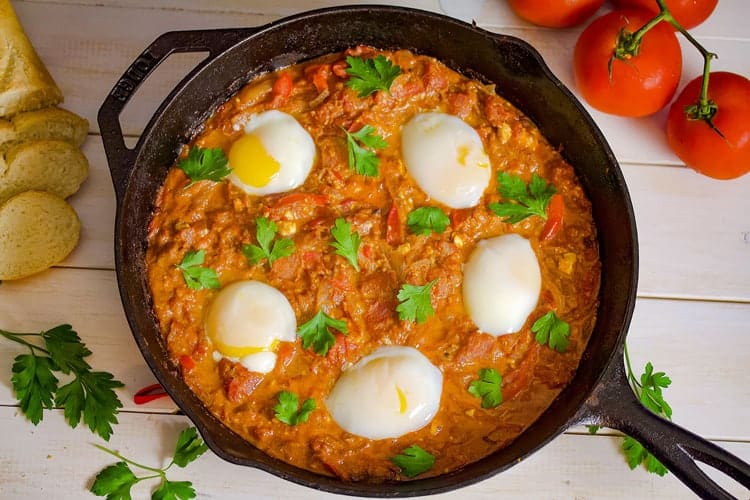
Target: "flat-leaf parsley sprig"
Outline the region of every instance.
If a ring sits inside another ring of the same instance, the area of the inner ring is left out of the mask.
[[[387,142],[379,135],[375,134],[375,128],[370,125],[364,125],[361,129],[356,132],[350,132],[342,128],[346,134],[348,154],[348,162],[350,169],[352,169],[358,174],[373,177],[378,176],[380,160],[376,154],[375,150],[383,149],[387,147]]]
[[[431,301],[431,290],[438,280],[437,278],[432,281],[422,286],[407,284],[403,284],[397,295],[399,303],[396,309],[399,315],[399,319],[420,323],[424,323],[428,317],[434,315],[434,311]]]
[[[116,411],[123,406],[113,389],[124,386],[108,372],[92,372],[91,367],[85,359],[92,354],[69,324],[64,324],[39,333],[14,333],[0,329],[0,336],[28,347],[31,353],[17,356],[12,367],[11,383],[18,399],[21,410],[35,426],[43,419],[43,409],[52,409],[54,405],[62,407],[67,423],[74,429],[82,419],[90,430],[107,441],[112,433],[112,424],[117,424]],[[74,376],[70,382],[61,386],[55,372]],[[43,346],[33,343],[32,339],[41,339]]]
[[[359,267],[357,258],[358,254],[358,249],[361,242],[361,238],[358,232],[352,230],[351,225],[343,218],[337,218],[334,223],[334,227],[330,230],[335,242],[329,244],[336,249],[335,253],[343,257],[359,272]]]
[[[185,282],[188,287],[194,290],[211,289],[216,289],[220,288],[220,283],[216,271],[202,266],[205,260],[205,251],[201,249],[197,251],[187,251],[181,262],[177,267],[181,270]]]
[[[132,497],[130,490],[136,484],[147,479],[161,478],[161,486],[152,492],[151,498],[155,500],[188,500],[196,497],[196,493],[190,481],[171,481],[167,479],[166,472],[174,465],[183,468],[198,458],[207,451],[208,447],[200,437],[194,427],[183,429],[178,438],[172,460],[165,468],[157,468],[143,465],[124,457],[119,453],[99,445],[94,445],[99,449],[116,457],[122,461],[107,467],[98,473],[90,491],[96,496],[105,496],[109,500],[128,500]],[[153,473],[149,475],[137,477],[128,465]]]
[[[204,148],[197,146],[193,146],[189,151],[187,157],[179,160],[177,167],[182,170],[190,178],[190,182],[184,187],[186,189],[195,183],[202,180],[207,180],[218,182],[231,173],[231,169],[228,165],[228,159],[221,148]]]
[[[307,421],[311,412],[316,409],[316,403],[314,399],[310,398],[306,399],[300,407],[298,395],[289,391],[283,391],[278,394],[278,404],[274,406],[275,415],[278,420],[290,426],[294,426]]]
[[[398,466],[403,474],[410,478],[412,478],[432,468],[435,462],[434,456],[417,445],[411,445],[402,451],[402,453],[391,458],[391,461]]]
[[[498,406],[502,403],[502,396],[501,387],[503,379],[499,372],[493,368],[481,368],[478,373],[479,379],[472,381],[467,391],[474,396],[482,399],[481,406],[486,409],[494,408]]]
[[[379,55],[371,59],[365,59],[358,57],[347,57],[346,61],[349,66],[346,71],[350,77],[346,84],[351,88],[358,92],[358,97],[365,97],[378,90],[389,92],[391,85],[395,79],[401,72],[401,67],[394,65],[384,55]]]
[[[319,310],[315,316],[298,328],[297,335],[302,339],[303,347],[306,349],[312,346],[314,351],[321,356],[325,356],[330,348],[337,343],[331,329],[337,330],[344,335],[348,335],[348,330],[346,320],[338,320]]]
[[[646,363],[644,370],[639,379],[633,372],[627,346],[625,345],[624,353],[628,380],[632,389],[642,404],[658,415],[671,420],[672,409],[663,396],[663,390],[669,387],[672,382],[665,372],[655,372],[651,362]],[[634,470],[638,465],[643,464],[648,472],[663,476],[669,471],[659,460],[644,448],[642,444],[633,438],[626,435],[623,440],[622,449],[629,467]],[[600,427],[592,424],[588,429],[590,433],[595,434]]]
[[[269,267],[277,259],[291,255],[295,250],[294,242],[290,239],[286,238],[282,238],[278,239],[271,244],[278,230],[276,223],[262,216],[256,219],[256,238],[259,245],[246,244],[242,246],[242,251],[250,263],[254,265],[258,263],[264,258],[268,260]]]
[[[504,222],[515,224],[534,214],[546,220],[547,216],[546,211],[552,197],[555,193],[555,186],[546,183],[538,174],[533,174],[528,186],[520,177],[503,172],[497,174],[498,191],[505,201],[501,203],[493,203],[488,206],[496,215],[504,218]]]

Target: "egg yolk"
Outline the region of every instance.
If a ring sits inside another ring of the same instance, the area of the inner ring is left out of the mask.
[[[234,173],[243,183],[257,188],[265,186],[269,183],[280,170],[280,164],[267,152],[260,139],[256,136],[252,134],[246,134],[234,142],[230,149],[228,159]]]
[[[278,340],[274,340],[269,346],[230,346],[211,338],[213,344],[216,350],[224,356],[239,358],[252,354],[263,352],[276,352],[280,343]]]
[[[404,414],[406,411],[408,407],[406,397],[402,390],[397,386],[396,385],[396,390],[398,395],[399,401],[399,413]]]

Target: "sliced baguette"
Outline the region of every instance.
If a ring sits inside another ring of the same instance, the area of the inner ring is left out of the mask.
[[[25,33],[11,5],[9,0],[0,0],[0,117],[9,117],[21,112],[38,109],[59,104],[62,100],[61,92],[42,62]]]
[[[7,151],[4,159],[0,155],[0,204],[15,195],[28,190],[48,191],[62,198],[66,198],[78,191],[80,185],[86,178],[88,174],[88,161],[78,148],[65,141],[34,141],[20,143]]]
[[[21,113],[9,120],[0,120],[0,153],[21,142],[39,140],[60,140],[68,142],[76,147],[80,147],[86,138],[88,131],[88,121],[72,112],[56,107],[52,107],[34,111]]]
[[[26,191],[8,200],[0,206],[0,280],[10,280],[22,278],[42,271],[64,260],[76,246],[80,235],[80,220],[71,206],[61,198],[53,194],[40,191]]]

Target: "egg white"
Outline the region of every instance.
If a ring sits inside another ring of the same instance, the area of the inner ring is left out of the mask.
[[[479,241],[464,266],[463,275],[463,300],[470,317],[480,330],[496,336],[515,332],[522,328],[528,316],[536,307],[541,289],[541,274],[538,260],[528,240],[518,234],[508,234]]]
[[[326,404],[334,421],[347,432],[370,439],[395,438],[424,427],[432,420],[439,408],[442,389],[442,372],[415,348],[404,346],[387,346],[379,348],[343,372],[326,400]]]
[[[205,320],[205,332],[214,345],[214,359],[226,358],[240,363],[249,370],[262,373],[273,371],[276,361],[275,349],[279,342],[293,342],[296,338],[296,317],[289,301],[278,289],[259,281],[246,280],[232,283],[221,290],[210,304]]]
[[[316,149],[312,137],[292,115],[276,110],[269,110],[251,116],[244,127],[244,134],[229,149],[229,166],[234,170],[228,177],[229,181],[249,194],[264,195],[289,191],[302,185],[311,171],[316,155]],[[279,170],[268,178],[256,183],[261,185],[253,185],[248,182],[243,181],[243,177],[254,177],[251,171],[260,158],[266,155],[270,156],[278,164]],[[246,139],[248,135],[255,136],[262,145],[262,150],[255,153],[258,158],[233,151],[239,142]]]
[[[402,153],[407,171],[423,191],[432,198],[452,208],[466,208],[476,206],[479,202],[490,181],[491,173],[490,162],[477,131],[458,117],[440,112],[429,112],[416,114],[402,127]]]

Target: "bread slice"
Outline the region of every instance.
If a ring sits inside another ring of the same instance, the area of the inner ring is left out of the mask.
[[[25,33],[11,5],[9,0],[0,0],[0,117],[9,117],[21,112],[38,109],[59,104],[63,100],[61,92],[42,62]]]
[[[62,198],[66,198],[78,191],[80,184],[87,178],[89,165],[87,159],[78,148],[67,142],[53,140],[49,141],[34,141],[20,143],[7,151],[4,158],[0,155],[0,204],[15,195],[27,190],[37,190],[50,192]]]
[[[9,120],[0,120],[0,152],[4,151],[14,145],[24,141],[43,140],[60,140],[68,142],[76,147],[80,147],[86,139],[88,131],[88,121],[72,112],[61,108],[52,107],[34,111],[21,113]]]
[[[22,278],[42,271],[64,260],[76,246],[80,235],[80,220],[71,206],[61,198],[53,194],[40,191],[26,191],[8,200],[0,206],[0,280],[10,280]]]

